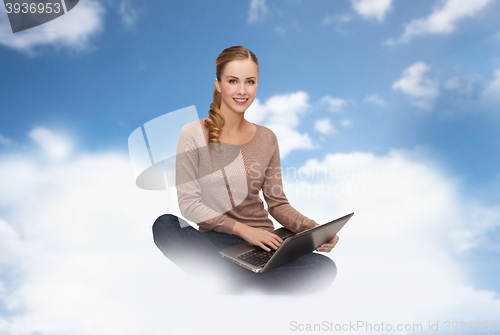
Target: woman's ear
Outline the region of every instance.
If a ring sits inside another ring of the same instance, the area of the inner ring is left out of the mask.
[[[217,78],[215,78],[214,81],[215,86],[218,92],[221,93],[221,89],[219,81],[218,82]]]

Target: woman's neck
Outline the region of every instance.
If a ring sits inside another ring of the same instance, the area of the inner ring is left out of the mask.
[[[221,110],[224,116],[225,121],[222,130],[227,136],[231,136],[237,133],[242,131],[246,126],[248,122],[248,121],[244,119],[244,113],[237,113],[230,111],[225,113]]]

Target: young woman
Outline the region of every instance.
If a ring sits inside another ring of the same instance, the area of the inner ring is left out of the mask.
[[[183,220],[170,214],[160,216],[153,225],[154,242],[165,255],[187,273],[200,274],[213,274],[219,278],[220,287],[227,292],[240,292],[251,289],[278,294],[296,294],[320,291],[329,286],[336,276],[336,268],[332,259],[317,253],[311,253],[261,274],[256,274],[222,258],[218,251],[231,245],[245,241],[268,251],[278,248],[283,241],[271,232],[274,228],[259,194],[261,189],[271,215],[286,228],[294,232],[298,232],[315,227],[317,223],[301,214],[290,205],[283,191],[278,143],[275,134],[268,128],[249,122],[244,118],[245,112],[255,99],[259,76],[258,60],[252,52],[241,46],[226,48],[217,58],[215,86],[208,118],[188,124],[182,129],[179,137],[176,167],[176,182],[180,211],[185,218],[198,224],[199,231],[188,225]],[[330,252],[338,241],[337,235],[332,241],[319,247],[317,251]]]

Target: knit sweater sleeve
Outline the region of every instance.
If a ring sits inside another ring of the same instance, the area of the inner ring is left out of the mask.
[[[224,215],[224,211],[219,208],[213,208],[207,205],[210,201],[206,200],[207,196],[206,193],[210,192],[212,197],[217,195],[219,191],[227,196],[226,186],[223,183],[223,177],[209,171],[203,166],[204,162],[203,155],[207,154],[209,150],[203,137],[199,138],[199,133],[198,125],[190,125],[182,129],[180,134],[177,148],[176,167],[176,185],[179,209],[182,215],[187,219],[199,225],[201,231],[214,230],[220,232],[232,234],[232,229],[236,221]],[[210,190],[204,190],[200,182],[200,178],[204,180],[207,185],[207,178]]]
[[[264,175],[264,182],[262,187],[264,198],[268,206],[268,213],[286,228],[294,232],[299,232],[313,227],[317,225],[315,221],[308,218],[291,206],[283,190],[281,166],[280,161],[279,148],[276,136],[272,133],[272,146],[273,154],[269,165]]]

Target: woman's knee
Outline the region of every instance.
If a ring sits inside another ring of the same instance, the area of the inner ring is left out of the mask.
[[[330,276],[331,274],[334,279],[337,274],[337,268],[335,262],[330,258],[324,255],[318,255],[321,256],[321,266],[324,270],[326,272],[330,273]]]
[[[312,253],[307,256],[309,256],[307,261],[309,265],[313,266],[317,271],[323,273],[331,278],[335,278],[337,272],[337,268],[335,262],[330,258],[325,255],[317,253]]]
[[[179,223],[179,221],[178,217],[172,214],[163,214],[156,219],[153,225],[153,231],[166,227],[167,228]]]
[[[179,221],[178,217],[172,214],[163,214],[156,219],[152,227],[153,235],[155,239],[155,240],[162,235],[168,234],[173,230],[174,230],[179,227]]]

